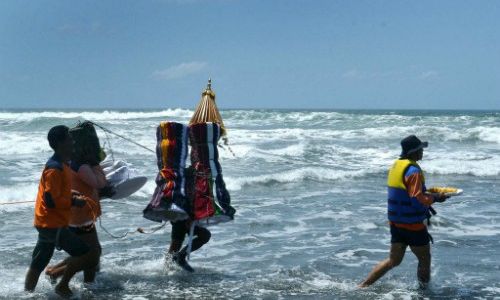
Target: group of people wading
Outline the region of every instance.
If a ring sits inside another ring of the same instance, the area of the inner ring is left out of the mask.
[[[55,292],[64,297],[72,296],[68,283],[77,272],[83,271],[85,283],[93,282],[99,267],[101,248],[95,226],[95,219],[101,215],[100,198],[113,192],[108,185],[103,171],[97,157],[74,158],[73,141],[68,127],[61,125],[51,128],[48,134],[48,143],[55,153],[47,162],[41,176],[35,206],[34,226],[38,232],[38,240],[33,251],[31,263],[26,276],[25,287],[26,291],[33,291],[37,284],[39,277],[44,271],[55,284]],[[400,264],[408,246],[418,259],[417,277],[420,283],[425,286],[430,280],[431,261],[430,246],[432,239],[425,224],[433,211],[431,205],[437,202],[444,202],[448,197],[443,194],[427,194],[423,172],[417,162],[423,158],[423,150],[429,145],[413,135],[401,140],[402,152],[389,171],[388,180],[388,215],[391,237],[391,245],[389,257],[378,264],[359,287],[366,287],[371,285],[391,269]],[[196,250],[209,241],[211,234],[207,229],[190,219],[172,221],[171,243],[168,252],[172,254],[174,262],[187,271],[194,271],[185,259],[189,252]],[[48,267],[55,249],[66,251],[70,255],[60,263]],[[191,229],[196,237],[189,246],[182,247],[184,239]]]

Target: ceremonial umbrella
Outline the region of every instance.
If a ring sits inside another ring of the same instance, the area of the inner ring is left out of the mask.
[[[221,136],[226,137],[226,129],[223,122],[222,118],[215,102],[215,94],[211,87],[211,79],[209,79],[206,89],[202,93],[202,97],[196,108],[194,113],[189,123],[190,125],[198,123],[213,122],[219,124],[221,128]]]

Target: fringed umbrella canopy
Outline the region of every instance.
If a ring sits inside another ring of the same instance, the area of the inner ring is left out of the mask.
[[[215,94],[211,88],[211,79],[209,79],[206,89],[202,93],[202,97],[196,108],[194,113],[189,123],[190,125],[192,124],[208,122],[213,122],[219,124],[221,127],[221,136],[226,136],[226,129],[223,122],[222,118],[215,102]]]

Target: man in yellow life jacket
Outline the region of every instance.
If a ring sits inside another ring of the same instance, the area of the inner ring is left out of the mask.
[[[423,142],[412,134],[401,141],[402,151],[401,157],[395,161],[388,174],[388,216],[391,234],[391,245],[389,257],[378,264],[359,287],[366,287],[374,283],[387,272],[401,263],[408,245],[419,261],[417,273],[418,279],[422,286],[428,283],[430,279],[431,258],[429,241],[433,241],[423,221],[430,217],[431,205],[436,202],[444,202],[448,197],[443,194],[433,195],[426,193],[425,181],[422,169],[417,163],[423,156],[423,149],[428,146],[428,142]]]

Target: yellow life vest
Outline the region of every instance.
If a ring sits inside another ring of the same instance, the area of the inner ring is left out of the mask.
[[[410,197],[406,186],[404,182],[405,174],[409,168],[413,166],[421,172],[420,166],[414,161],[407,159],[396,160],[389,172],[387,183],[388,187],[388,217],[390,221],[397,223],[413,224],[421,222],[429,216],[429,209],[418,201],[418,199]],[[425,192],[425,184],[423,184],[422,190]]]
[[[407,159],[399,159],[394,162],[392,167],[389,172],[387,183],[388,187],[395,188],[403,189],[404,190],[408,190],[404,182],[405,173],[410,166],[414,166],[421,170],[421,167],[415,161]],[[423,182],[425,184],[425,177]],[[422,175],[423,177],[423,172]]]

